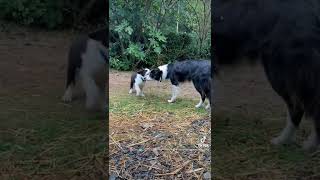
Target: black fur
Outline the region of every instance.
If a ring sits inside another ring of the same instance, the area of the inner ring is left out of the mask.
[[[242,57],[247,57],[253,61],[261,59],[267,77],[273,88],[283,99],[286,103],[293,122],[297,128],[299,125],[303,114],[313,118],[317,131],[318,139],[320,139],[320,17],[320,8],[319,1],[315,0],[234,0],[227,1],[217,0],[213,4],[214,24],[213,36],[214,56],[220,64],[231,64],[235,63]]]
[[[66,87],[67,87],[72,84],[73,85],[75,85],[75,80],[77,72],[77,70],[81,68],[82,61],[81,58],[82,52],[83,54],[86,50],[88,38],[86,35],[81,35],[74,40],[70,47],[69,53],[68,56],[68,61],[67,76]]]
[[[152,70],[151,71],[150,76],[151,78],[161,82],[162,80],[162,76],[163,72],[159,69],[154,69]]]
[[[107,27],[106,27],[99,29],[93,32],[89,33],[88,37],[95,40],[101,42],[107,49],[108,45],[108,33],[109,31]]]

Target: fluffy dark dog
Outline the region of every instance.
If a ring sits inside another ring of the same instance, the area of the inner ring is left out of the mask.
[[[108,53],[106,47],[107,33],[106,29],[102,29],[87,35],[82,35],[76,38],[73,42],[70,48],[68,59],[67,79],[66,84],[66,90],[63,97],[63,101],[68,102],[72,101],[74,88],[77,82],[81,82],[80,83],[85,92],[86,96],[86,108],[91,111],[101,111],[105,112],[107,109],[106,89],[108,58]]]
[[[207,60],[184,60],[186,61],[181,61],[169,64],[162,65],[155,69],[151,70],[150,74],[146,75],[146,80],[154,80],[161,81],[166,79],[170,79],[172,86],[172,98],[167,102],[171,103],[175,101],[179,92],[179,84],[186,81],[193,81],[194,86],[201,96],[200,101],[196,106],[198,108],[202,106],[206,98],[208,98],[209,102],[205,109],[209,109],[211,104],[211,90],[212,92],[211,84],[213,79],[211,75],[211,62]]]
[[[235,62],[242,57],[248,57],[252,60],[260,59],[265,70],[266,75],[274,90],[280,95],[287,105],[288,111],[288,118],[287,123],[280,136],[272,140],[272,144],[282,144],[287,143],[293,140],[295,132],[301,121],[303,115],[312,119],[314,123],[314,128],[308,139],[304,143],[303,147],[307,150],[315,150],[320,142],[320,33],[320,8],[318,0],[239,0],[235,1],[231,0],[228,1],[216,0],[213,6],[213,23],[214,25],[213,36],[214,56],[220,64],[230,64]]]
[[[136,96],[144,96],[143,90],[142,92],[146,80],[145,76],[150,73],[150,70],[147,68],[144,69],[133,73],[131,77],[130,86],[129,94],[136,92]]]

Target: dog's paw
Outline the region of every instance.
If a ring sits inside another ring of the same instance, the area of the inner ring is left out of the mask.
[[[140,96],[145,97],[145,95],[144,94],[140,94]]]
[[[317,141],[309,140],[309,139],[303,142],[303,146],[302,146],[304,151],[311,152],[312,152],[316,151],[319,144]]]
[[[129,91],[129,94],[132,94],[133,93],[131,88]]]
[[[283,144],[279,137],[278,137],[271,139],[270,143],[271,141],[271,144],[275,145],[279,145]]]
[[[199,104],[195,105],[195,108],[199,108],[203,106],[202,104]]]
[[[171,99],[167,101],[170,103],[176,102],[174,101],[176,100],[171,100]]]
[[[271,141],[271,144],[275,145],[279,145],[290,144],[293,142],[293,139],[284,139],[284,138],[280,136],[275,138],[274,137]]]
[[[68,103],[72,101],[72,97],[68,95],[65,95],[62,97],[62,101]]]

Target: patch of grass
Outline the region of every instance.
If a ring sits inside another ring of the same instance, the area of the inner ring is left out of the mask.
[[[276,147],[270,144],[270,140],[279,134],[286,118],[280,118],[274,121],[260,118],[254,118],[238,114],[229,115],[223,114],[217,114],[214,119],[215,119],[213,133],[214,138],[213,145],[215,149],[215,162],[213,172],[215,172],[217,176],[226,179],[295,179],[303,177],[316,178],[320,178],[320,153],[314,154],[312,155],[305,152],[301,149],[301,140],[298,138],[298,143]],[[306,138],[306,134],[304,134],[307,124],[301,127],[297,137],[300,137]]]
[[[133,116],[139,112],[150,113],[154,112],[163,113],[167,112],[176,115],[177,119],[196,115],[201,116],[209,114],[204,108],[198,108],[198,109],[194,107],[197,101],[188,99],[179,99],[174,103],[167,103],[167,99],[170,95],[165,95],[157,96],[149,94],[144,97],[137,97],[133,95],[129,95],[117,96],[110,97],[110,113],[119,114],[125,114],[128,116]]]

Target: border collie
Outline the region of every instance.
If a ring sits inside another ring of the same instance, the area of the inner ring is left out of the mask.
[[[173,63],[163,65],[151,70],[149,74],[145,75],[147,80],[152,80],[161,81],[167,79],[171,81],[172,87],[172,95],[168,102],[171,103],[175,102],[179,92],[179,84],[188,81],[192,81],[196,89],[199,93],[201,97],[200,98],[200,102],[194,107],[198,108],[202,106],[206,98],[208,98],[209,102],[205,109],[209,109],[211,105],[211,93],[212,89],[211,86],[213,78],[211,72],[211,62],[207,60],[186,60],[184,61],[180,61]]]
[[[307,140],[303,143],[303,148],[308,151],[315,151],[320,143],[320,30],[320,4],[318,0],[284,0],[280,1],[276,0],[244,0],[240,1],[234,0],[225,1],[221,0],[216,0],[214,7],[214,16],[212,19],[214,22],[213,38],[214,56],[220,64],[233,64],[239,61],[243,57],[247,57],[251,60],[261,60],[267,77],[274,91],[283,99],[287,106],[287,120],[286,125],[279,136],[270,141],[276,145],[289,143],[293,141],[295,133],[302,119],[303,115],[313,120],[314,125],[311,133]]]
[[[75,39],[71,45],[68,58],[68,65],[67,74],[66,89],[64,95],[61,99],[65,102],[71,102],[73,97],[73,92],[76,84],[79,82],[82,86],[85,92],[86,98],[86,108],[91,111],[98,111],[107,112],[106,84],[107,78],[108,54],[104,40],[108,33],[103,29],[87,35],[83,35],[79,36]],[[90,38],[91,36],[97,38],[97,40]]]
[[[150,70],[147,68],[144,69],[133,73],[131,77],[130,87],[129,94],[133,94],[131,93],[136,92],[136,96],[144,96],[143,89],[146,80],[145,75],[150,73]]]

